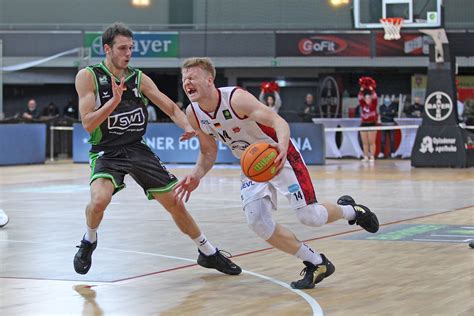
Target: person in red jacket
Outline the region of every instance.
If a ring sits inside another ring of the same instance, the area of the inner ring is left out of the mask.
[[[377,107],[378,103],[378,98],[376,93],[373,87],[368,87],[368,89],[361,87],[360,91],[358,95],[359,103],[360,107],[361,127],[376,126],[378,119]],[[368,161],[373,162],[375,158],[376,142],[376,130],[372,131],[361,131],[361,137],[363,145],[363,149],[364,153],[363,161]]]

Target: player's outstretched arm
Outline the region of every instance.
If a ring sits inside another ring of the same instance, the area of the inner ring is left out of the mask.
[[[79,97],[79,109],[83,126],[91,134],[114,110],[118,105],[120,103],[124,87],[124,80],[119,84],[112,80],[113,97],[102,106],[98,110],[94,111],[96,103],[94,77],[87,69],[83,69],[78,72],[75,81],[76,90]]]
[[[200,179],[204,177],[214,164],[217,156],[217,145],[214,139],[210,136],[204,133],[199,127],[198,123],[195,118],[190,105],[186,110],[186,114],[190,124],[195,131],[200,143],[200,149],[197,161],[192,173],[182,178],[174,188],[175,196],[176,199],[188,201],[191,193],[193,191],[197,188],[200,182]]]
[[[185,114],[179,108],[170,98],[160,91],[154,82],[147,75],[143,74],[141,81],[141,92],[164,112],[173,120],[173,122],[186,132],[181,136],[180,140],[185,140],[193,137],[195,133],[188,121]]]

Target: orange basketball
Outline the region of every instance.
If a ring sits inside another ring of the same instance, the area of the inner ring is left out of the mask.
[[[277,150],[266,143],[256,143],[247,147],[242,156],[240,161],[243,172],[248,178],[256,182],[266,182],[270,180],[275,176],[278,170],[275,164],[274,166],[274,161],[278,155]]]

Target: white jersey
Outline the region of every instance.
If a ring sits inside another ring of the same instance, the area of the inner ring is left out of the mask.
[[[243,152],[248,145],[258,142],[277,143],[276,133],[274,129],[257,123],[246,117],[239,117],[232,108],[232,95],[239,87],[224,87],[218,88],[219,96],[219,102],[214,113],[209,113],[201,109],[198,103],[191,103],[195,117],[202,131],[225,144],[230,148],[234,156],[240,159]],[[241,195],[244,205],[254,200],[269,196],[275,208],[276,206],[276,189],[288,198],[292,207],[296,209],[316,202],[316,197],[310,176],[301,154],[290,140],[285,166],[281,172],[268,182],[258,183],[250,180],[242,174],[241,181]]]
[[[198,103],[195,102],[191,103],[192,108],[201,130],[215,139],[219,140],[230,148],[234,156],[240,159],[243,152],[249,145],[257,142],[276,143],[276,134],[274,129],[259,124],[245,117],[239,117],[232,108],[231,101],[232,95],[239,87],[224,87],[218,88],[219,96],[219,102],[214,113],[209,113],[201,109]]]

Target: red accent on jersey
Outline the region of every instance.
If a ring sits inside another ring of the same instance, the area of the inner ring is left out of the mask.
[[[190,105],[193,112],[195,118],[197,122],[200,129],[201,129],[201,125],[198,118],[194,108],[192,105],[192,104]]]
[[[304,194],[307,205],[317,203],[317,199],[308,169],[301,155],[295,147],[292,141],[290,141],[288,146],[287,159],[293,169],[299,184]],[[277,142],[276,132],[273,128],[257,123],[263,132]]]
[[[235,116],[241,120],[248,118],[248,116],[244,116],[243,118],[238,115],[233,108],[231,100],[232,100],[232,97],[234,93],[237,89],[243,89],[240,87],[235,87],[237,88],[233,89],[230,95],[229,100],[229,105],[231,109]]]
[[[218,111],[220,107],[221,101],[221,91],[218,89],[217,88],[219,98],[218,99],[217,107],[216,108],[213,114],[213,115],[210,113],[201,108],[199,104],[199,106],[202,111],[212,119],[215,119],[217,115]]]

